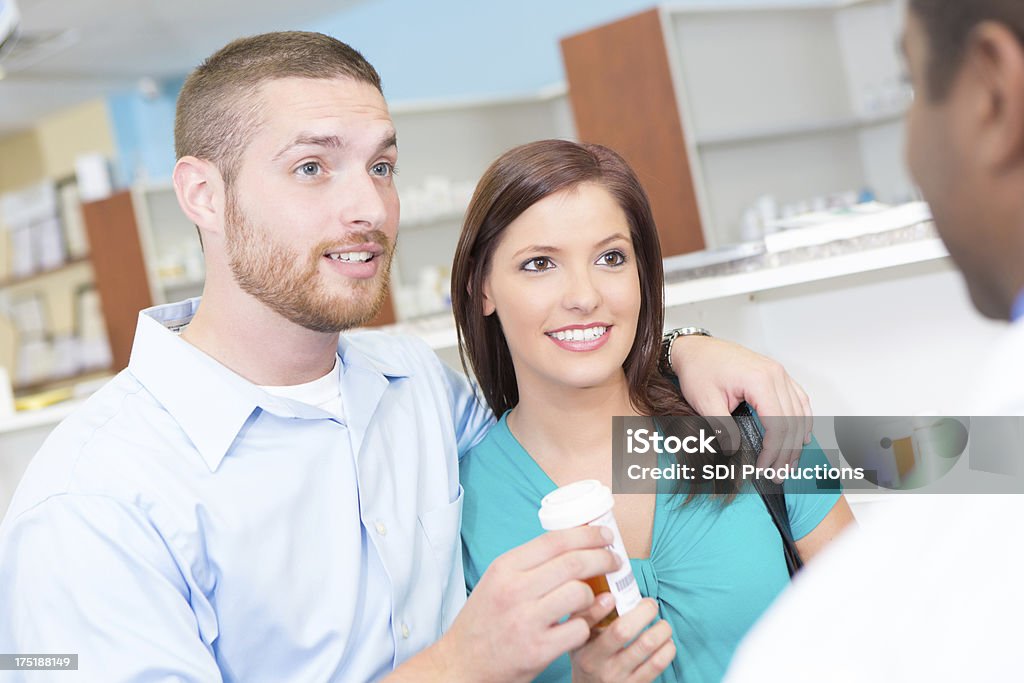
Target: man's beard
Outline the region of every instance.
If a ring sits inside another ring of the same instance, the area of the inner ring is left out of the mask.
[[[304,256],[284,244],[274,242],[267,231],[259,228],[241,211],[234,192],[229,190],[226,197],[225,234],[227,255],[234,278],[243,290],[289,321],[315,332],[338,332],[365,324],[377,315],[387,295],[393,248],[387,235],[378,230],[359,232],[345,240],[325,241]],[[349,279],[349,293],[329,293],[326,283],[321,282],[320,263],[326,252],[350,245],[359,245],[368,242],[377,242],[383,248],[377,273],[373,278],[365,280]]]

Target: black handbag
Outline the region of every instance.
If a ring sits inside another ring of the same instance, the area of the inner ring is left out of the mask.
[[[782,538],[785,557],[790,577],[792,577],[802,568],[803,564],[793,538],[784,492],[783,485],[757,477],[753,478],[753,486],[760,496]],[[755,458],[760,454],[763,446],[763,438],[757,421],[750,406],[746,403],[742,403],[732,414],[736,421],[746,445],[750,447]]]

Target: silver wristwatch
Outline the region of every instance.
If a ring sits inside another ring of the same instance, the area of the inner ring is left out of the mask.
[[[659,369],[663,374],[670,375],[675,375],[675,371],[672,365],[671,356],[673,346],[676,339],[681,336],[690,336],[694,335],[711,337],[711,334],[708,330],[703,328],[690,326],[691,327],[676,328],[664,333],[661,342],[661,352],[659,360]]]

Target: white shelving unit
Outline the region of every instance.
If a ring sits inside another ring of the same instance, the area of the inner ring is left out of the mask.
[[[180,300],[200,295],[204,280],[204,267],[199,238],[195,227],[181,211],[172,184],[168,181],[135,186],[131,192],[154,302],[158,304]]]
[[[741,241],[742,214],[764,195],[771,195],[779,206],[842,192],[870,189],[882,202],[899,203],[915,197],[915,189],[903,169],[903,114],[909,99],[896,46],[902,17],[900,0],[856,0],[813,5],[693,7],[666,5],[659,10],[707,247],[712,248]]]

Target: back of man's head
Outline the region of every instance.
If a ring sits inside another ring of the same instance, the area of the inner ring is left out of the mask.
[[[175,143],[176,157],[192,156],[214,162],[229,186],[241,156],[260,121],[260,87],[268,81],[286,78],[328,79],[349,78],[369,84],[382,91],[379,75],[360,53],[343,42],[324,34],[308,32],[276,32],[244,38],[232,42],[207,59],[188,76],[178,98],[175,125]]]
[[[928,97],[935,101],[943,100],[947,95],[958,72],[962,65],[971,32],[982,22],[993,21],[1004,25],[1014,32],[1020,42],[1024,45],[1024,0],[910,0],[910,8],[921,23],[929,43],[930,61],[928,69]]]

